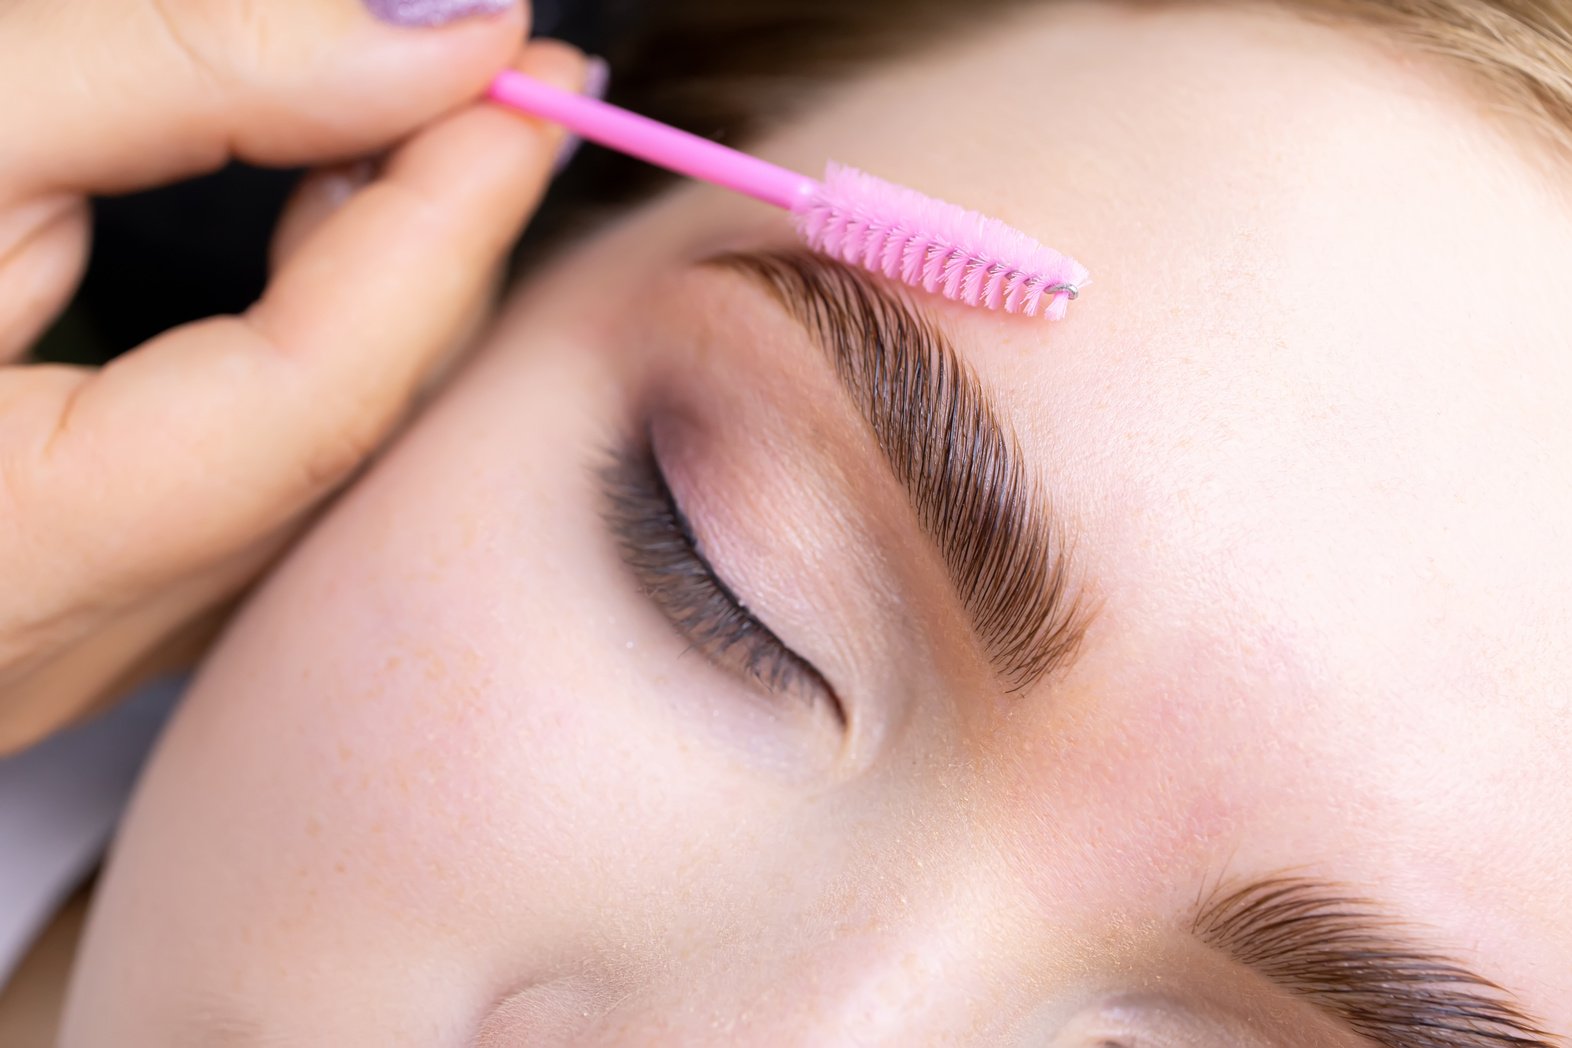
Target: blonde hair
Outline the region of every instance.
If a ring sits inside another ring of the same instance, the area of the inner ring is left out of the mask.
[[[1572,0],[1287,0],[1288,4],[1310,14],[1377,26],[1420,53],[1433,55],[1464,69],[1504,110],[1521,119],[1559,149],[1565,157],[1572,156]]]

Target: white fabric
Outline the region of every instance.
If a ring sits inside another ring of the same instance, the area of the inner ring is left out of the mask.
[[[0,987],[7,983],[31,945],[62,904],[99,862],[139,771],[186,681],[173,678],[148,687],[101,717],[0,762]]]

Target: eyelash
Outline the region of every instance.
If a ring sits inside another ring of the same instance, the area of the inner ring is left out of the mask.
[[[786,645],[765,623],[755,616],[708,562],[664,474],[648,438],[613,453],[600,475],[606,501],[603,518],[619,544],[622,558],[645,594],[656,604],[682,637],[713,664],[736,673],[772,694],[795,693],[826,698],[837,718],[844,724],[844,711],[838,698],[818,670]]]

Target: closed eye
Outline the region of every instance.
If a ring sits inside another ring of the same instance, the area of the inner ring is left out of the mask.
[[[642,590],[666,616],[680,636],[715,665],[738,676],[771,695],[796,695],[809,702],[826,701],[843,729],[846,724],[846,710],[822,674],[755,615],[707,559],[660,466],[652,441],[646,436],[613,453],[610,462],[599,472],[606,500],[603,517],[619,545],[622,558]]]

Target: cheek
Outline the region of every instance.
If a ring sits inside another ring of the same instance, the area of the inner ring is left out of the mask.
[[[291,724],[311,729],[276,732],[279,752],[298,765],[298,794],[348,813],[334,844],[371,870],[397,870],[397,876],[378,877],[390,905],[451,915],[453,888],[461,886],[486,898],[508,891],[523,868],[537,886],[596,883],[598,872],[573,859],[608,854],[625,841],[627,827],[582,817],[626,792],[631,768],[656,777],[669,756],[660,745],[644,745],[638,754],[620,752],[628,718],[640,718],[640,688],[613,650],[621,648],[619,625],[591,595],[606,591],[582,478],[579,441],[547,438],[563,432],[547,405],[524,403],[519,424],[460,393],[439,417],[360,490],[279,580],[238,659],[266,650],[294,653],[274,673],[296,670],[301,687],[255,711],[277,730]],[[271,628],[280,634],[275,644],[255,636]]]
[[[118,907],[141,941],[178,941],[188,979],[226,972],[245,996],[277,994],[289,957],[315,957],[379,995],[400,995],[405,981],[462,988],[475,999],[447,1004],[479,1013],[500,996],[622,937],[610,921],[637,921],[647,930],[706,909],[699,898],[722,843],[723,805],[746,806],[750,780],[691,738],[664,692],[656,646],[598,522],[584,455],[598,446],[591,410],[561,402],[583,383],[537,373],[531,382],[508,382],[506,411],[483,382],[462,387],[333,512],[253,603],[201,675],[142,793],[122,864],[139,905]],[[290,986],[291,1000],[330,991]]]

